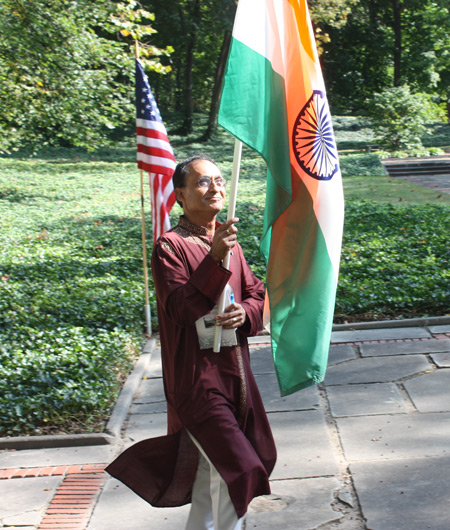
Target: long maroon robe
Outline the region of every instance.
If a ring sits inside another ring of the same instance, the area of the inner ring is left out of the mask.
[[[256,496],[270,493],[268,478],[276,462],[276,450],[264,407],[250,367],[249,352],[246,336],[257,334],[262,328],[262,312],[264,300],[263,283],[254,276],[244,258],[239,244],[234,247],[230,260],[230,271],[213,261],[209,253],[212,241],[205,228],[192,224],[182,216],[178,225],[158,239],[152,258],[152,269],[156,289],[162,357],[164,387],[168,406],[168,435],[139,442],[120,455],[106,470],[154,506],[178,506],[189,503],[198,460],[197,450],[187,434],[186,429],[196,438],[227,484],[232,501],[240,518],[246,513],[248,503]],[[220,353],[214,353],[212,349],[200,350],[195,321],[214,308],[228,281],[234,291],[235,301],[243,306],[247,314],[245,324],[237,331],[238,345],[234,347],[222,347]]]

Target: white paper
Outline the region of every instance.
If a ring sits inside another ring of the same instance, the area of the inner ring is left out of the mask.
[[[218,303],[217,305],[207,314],[196,321],[196,326],[200,349],[208,349],[213,348],[215,335],[216,323],[214,319],[218,312]],[[221,346],[233,346],[237,345],[236,329],[222,329],[222,335]],[[229,306],[234,300],[234,294],[228,283],[225,288],[225,307]]]

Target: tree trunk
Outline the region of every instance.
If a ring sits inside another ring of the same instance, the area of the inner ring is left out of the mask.
[[[217,128],[217,119],[219,108],[222,84],[225,72],[225,68],[231,41],[231,37],[232,33],[231,30],[226,30],[225,33],[217,65],[213,90],[211,102],[207,128],[203,136],[203,140],[209,140]]]
[[[200,0],[194,0],[192,8],[191,17],[190,29],[187,41],[186,63],[185,76],[185,107],[184,112],[185,116],[182,128],[185,134],[191,133],[193,129],[193,75],[194,55],[198,26],[200,23]]]
[[[193,100],[192,96],[193,92],[193,62],[194,38],[188,42],[186,61],[185,80],[184,114],[184,119],[182,128],[184,133],[188,133],[192,132],[193,126]]]
[[[401,0],[392,0],[393,11],[393,15],[394,43],[394,86],[397,87],[401,85],[402,79],[402,74],[401,70],[402,64],[402,37],[401,14],[402,7]]]

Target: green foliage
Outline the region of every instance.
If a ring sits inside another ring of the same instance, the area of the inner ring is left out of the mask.
[[[134,123],[134,49],[130,50],[123,34],[118,41],[119,28],[142,38],[155,30],[142,19],[152,14],[127,8],[129,4],[120,4],[118,13],[114,1],[94,2],[86,0],[49,0],[45,3],[31,0],[0,0],[0,18],[2,25],[0,36],[0,153],[31,145],[41,148],[45,146],[82,146],[91,150],[111,143],[111,132],[125,130]],[[152,46],[146,50],[154,56],[169,53],[171,49]],[[147,59],[147,64],[154,70],[164,73],[165,69],[156,59]]]
[[[347,204],[341,268],[336,307],[336,317],[339,321],[360,319],[396,318],[444,314],[450,310],[450,248],[448,242],[448,235],[450,228],[450,207],[427,204],[422,206],[381,204],[367,201],[353,201]]]
[[[92,153],[79,149],[48,148],[30,158],[23,153],[0,159],[0,435],[51,432],[54,427],[66,432],[101,429],[142,339],[144,328],[144,294],[141,244],[139,178],[135,163],[135,149],[131,142]],[[336,321],[435,315],[449,312],[449,248],[450,196],[442,199],[436,192],[378,174],[381,169],[375,155],[352,151],[341,156],[347,205],[341,273],[336,315]],[[266,168],[263,159],[244,146],[237,209],[239,238],[251,267],[260,278],[265,278],[264,262],[259,252],[265,197]],[[227,178],[232,172],[233,138],[220,129],[214,140],[199,144],[195,137],[171,137],[177,159],[202,151],[214,156]],[[360,144],[371,138],[366,121],[345,117],[335,120],[338,141]],[[153,330],[157,331],[156,305],[152,280],[150,275],[150,298]],[[173,225],[181,211],[177,205],[171,213]],[[443,142],[447,132],[440,126],[435,128]],[[151,231],[148,225],[148,254],[151,254]],[[414,204],[426,200],[435,204]],[[369,196],[373,202],[360,201]]]
[[[58,425],[65,429],[94,426],[107,415],[142,339],[143,327],[143,290],[138,182],[134,163],[88,161],[85,155],[72,153],[71,159],[39,160],[1,159],[0,186],[0,346],[0,434],[45,432],[46,426]],[[130,159],[135,153],[130,149],[127,154]]]
[[[56,425],[72,425],[89,429],[90,424],[100,426],[110,408],[112,401],[117,395],[123,374],[131,367],[131,343],[122,332],[84,327],[56,326],[52,329],[21,326],[5,331],[0,346],[0,434],[21,434],[25,432],[37,432]]]
[[[410,149],[403,151],[390,151],[382,150],[378,151],[378,155],[380,159],[393,158],[398,158],[425,157],[445,155],[445,151],[441,149],[436,147],[432,147],[428,148],[422,146],[422,147]]]
[[[328,42],[322,42],[323,51],[321,58],[328,94],[332,106],[340,112],[360,112],[367,109],[367,102],[374,92],[380,92],[395,85],[406,84],[414,88],[414,92],[421,92],[435,95],[444,103],[449,99],[450,93],[449,43],[450,29],[449,5],[447,0],[411,0],[407,2],[388,2],[381,0],[358,0],[348,17],[346,24],[342,26],[327,24],[326,19],[320,25],[321,30],[329,36]],[[398,6],[399,21],[394,14],[394,6]],[[394,71],[399,78],[394,80]]]
[[[390,150],[414,149],[420,149],[422,145],[421,138],[427,130],[426,123],[442,118],[442,111],[431,99],[427,94],[412,93],[408,85],[386,89],[382,92],[375,94],[371,103],[371,115],[376,135],[379,135],[379,141]]]
[[[142,64],[147,68],[158,73],[167,74],[171,69],[171,65],[163,65],[160,61],[155,59],[155,57],[168,56],[174,51],[172,46],[167,46],[163,49],[157,47],[151,44],[148,40],[149,36],[154,35],[158,31],[147,22],[149,21],[154,22],[155,18],[154,14],[141,8],[136,0],[126,0],[126,2],[118,2],[116,9],[116,13],[111,14],[109,19],[114,27],[120,30],[120,34],[124,37],[130,37],[131,44],[130,51],[131,55],[136,53],[135,45],[137,45],[139,58]]]
[[[358,2],[358,0],[311,0],[308,3],[315,33],[315,37],[318,45],[319,54],[323,53],[322,44],[330,42],[330,37],[328,33],[321,28],[324,27],[342,28],[346,24],[348,16],[354,7]]]

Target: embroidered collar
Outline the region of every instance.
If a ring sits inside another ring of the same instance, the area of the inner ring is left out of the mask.
[[[207,228],[195,224],[188,220],[185,216],[181,215],[179,218],[178,226],[183,229],[192,234],[192,235],[203,236],[208,236],[208,232]]]
[[[199,245],[203,247],[209,251],[211,247],[212,243],[212,236],[208,234],[207,228],[194,224],[182,215],[179,219],[178,223],[172,230],[186,240],[194,244]],[[216,227],[220,226],[220,223],[216,222]]]
[[[180,215],[177,227],[178,226],[194,235],[201,236],[212,237],[208,233],[208,229],[204,227],[191,222],[184,215]],[[215,226],[216,230],[222,224],[217,221]]]

